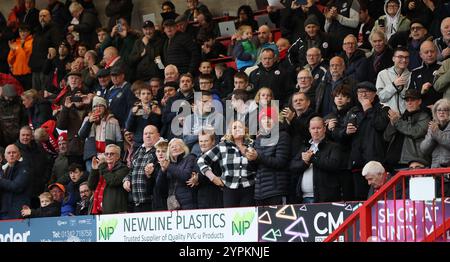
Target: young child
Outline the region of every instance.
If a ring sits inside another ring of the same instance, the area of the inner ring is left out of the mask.
[[[254,65],[256,61],[256,49],[255,45],[251,42],[252,34],[252,27],[245,25],[239,27],[237,34],[237,38],[238,40],[234,46],[232,55],[236,58],[236,63],[238,71],[242,71],[249,67]]]
[[[40,208],[34,209],[30,209],[30,207],[26,206],[26,205],[22,207],[21,213],[23,217],[35,218],[36,217],[47,217],[60,216],[61,214],[61,208],[59,204],[57,202],[53,201],[53,199],[52,195],[48,192],[43,193],[39,195],[40,204]]]

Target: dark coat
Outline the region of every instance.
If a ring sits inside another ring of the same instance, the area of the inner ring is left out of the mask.
[[[18,141],[14,144],[19,148],[23,160],[22,162],[29,167],[30,167],[29,171],[30,177],[29,181],[30,187],[30,197],[36,198],[43,192],[47,189],[46,187],[50,177],[51,173],[51,169],[53,165],[51,158],[40,145],[38,145],[35,141],[31,141],[29,145],[25,145]]]
[[[194,195],[194,190],[190,187],[186,185],[186,181],[190,179],[196,163],[195,161],[196,159],[195,155],[191,154],[185,156],[185,158],[183,154],[178,157],[177,162],[171,162],[169,165],[165,175],[167,176],[169,187],[169,192],[175,188],[175,195],[181,206],[181,209],[192,209],[196,208],[197,203],[195,202]]]
[[[163,48],[163,55],[162,57],[164,65],[174,64],[178,69],[181,74],[188,72],[195,76],[197,71],[200,63],[201,54],[199,46],[195,42],[192,36],[186,33],[177,32],[173,38],[165,40]]]
[[[90,49],[94,48],[97,41],[97,36],[96,29],[102,26],[101,25],[101,24],[97,17],[97,14],[95,14],[91,11],[85,9],[81,14],[79,20],[80,21],[78,25],[74,25],[74,31],[79,32],[80,42],[87,44]]]
[[[131,67],[135,68],[135,78],[138,80],[149,80],[154,77],[163,78],[163,70],[159,69],[155,61],[155,57],[160,56],[162,53],[163,41],[159,37],[153,36],[149,41],[147,45],[142,42],[142,38],[134,42],[134,45],[132,50],[128,57],[128,62]],[[141,53],[146,49],[145,55],[141,57]]]
[[[61,216],[61,203],[54,201],[47,206],[45,207],[40,207],[36,209],[32,209],[31,212],[30,218],[43,217],[57,217]]]
[[[111,171],[108,170],[106,163],[101,164],[98,169],[93,169],[88,179],[88,186],[94,192],[98,184],[100,175],[102,175],[106,181],[106,186],[104,190],[102,206],[103,208],[103,214],[110,214],[123,212],[127,212],[127,206],[128,196],[126,191],[124,190],[122,181],[129,172],[129,169],[126,165],[119,161],[115,165]]]
[[[341,150],[339,145],[324,138],[318,145],[319,150],[313,155],[310,162],[313,166],[313,180],[314,202],[332,202],[341,200],[339,177],[339,169],[341,165]],[[310,147],[309,143],[304,145],[291,161],[290,166],[291,174],[299,179],[296,182],[297,190],[297,197],[302,198],[303,194],[301,190],[301,186],[303,174],[310,166],[303,161],[300,153],[308,151]]]
[[[44,27],[38,26],[35,31],[33,37],[33,45],[32,49],[33,51],[30,57],[29,65],[33,72],[38,72],[42,71],[43,66],[47,58],[48,52],[48,48],[52,47],[58,50],[58,46],[63,38],[62,31],[57,24],[51,23]]]
[[[280,67],[278,63],[276,63],[270,68],[266,68],[260,63],[257,69],[252,72],[249,77],[249,82],[254,85],[251,91],[251,96],[254,96],[259,89],[263,87],[267,87],[271,89],[274,95],[274,99],[280,100],[280,106],[288,99],[287,95],[289,94],[287,84],[288,77],[285,69]]]
[[[32,107],[26,109],[27,114],[29,118],[34,129],[38,128],[47,121],[50,120],[54,119],[50,102],[46,100],[37,100],[39,101],[34,101]]]
[[[131,86],[130,83],[126,83],[123,87],[119,88],[109,89],[106,96],[109,104],[109,110],[119,122],[121,128],[124,128],[129,113],[134,104],[137,99],[131,90]]]
[[[18,138],[19,132],[21,127],[27,124],[27,118],[25,113],[25,109],[22,104],[19,97],[15,97],[14,100],[10,101],[0,98],[0,145],[5,147],[10,144],[15,142]]]
[[[23,205],[30,205],[29,187],[31,180],[31,175],[28,166],[23,162],[17,162],[7,174],[5,174],[3,169],[0,169],[0,199],[1,203],[0,208],[0,219],[12,219],[21,218],[21,210]]]
[[[222,189],[213,183],[204,175],[201,172],[197,164],[195,166],[195,170],[198,174],[198,180],[199,184],[197,187],[197,206],[199,209],[214,208],[223,208],[223,194]],[[214,162],[211,166],[212,172],[218,177],[222,176],[222,171],[218,162]],[[198,157],[195,162],[197,163]]]
[[[276,196],[287,196],[288,192],[288,186],[290,181],[290,177],[288,169],[290,158],[290,138],[287,132],[283,131],[279,131],[279,138],[276,144],[270,146],[262,145],[262,139],[267,139],[271,136],[258,136],[255,141],[255,148],[258,154],[258,158],[256,159],[257,169],[255,183],[255,200],[262,200]]]
[[[368,63],[367,59],[363,50],[357,49],[353,55],[349,58],[345,53],[341,54],[341,56],[344,60],[345,61],[346,69],[344,73],[346,77],[349,77],[359,82],[365,81],[368,80],[367,70],[368,64]]]
[[[129,131],[134,133],[134,138],[135,144],[136,146],[140,146],[143,142],[143,132],[144,128],[148,125],[154,125],[159,130],[161,130],[161,115],[156,114],[152,112],[149,114],[147,118],[145,118],[141,115],[137,116],[131,112],[131,109],[125,125],[125,129]]]
[[[394,64],[392,58],[394,54],[393,55],[393,50],[388,46],[386,46],[386,48],[379,59],[375,64],[375,61],[377,57],[378,56],[374,53],[369,57],[367,58],[368,62],[367,67],[367,75],[368,81],[369,81],[375,84],[377,79],[378,73],[383,70],[393,66]]]
[[[77,109],[74,105],[70,108],[63,106],[60,112],[57,117],[57,128],[63,130],[67,130],[68,144],[68,155],[72,155],[81,156],[83,153],[84,141],[78,136],[78,132],[81,127],[84,118],[87,114],[87,110],[83,109]]]
[[[366,163],[373,160],[376,161],[383,162],[385,155],[385,143],[383,139],[383,133],[389,123],[389,119],[387,113],[389,107],[383,107],[378,101],[374,101],[373,107],[364,112],[360,105],[351,108],[347,114],[344,126],[345,128],[350,121],[351,114],[356,114],[357,132],[351,135],[347,135],[344,128],[341,130],[343,139],[350,139],[352,144],[349,162],[349,169],[362,169]]]
[[[108,18],[109,16],[108,29],[112,29],[116,24],[117,19],[121,18],[119,17],[124,17],[128,22],[131,26],[131,16],[133,8],[133,5],[132,0],[110,0],[106,6],[105,9],[105,13]]]

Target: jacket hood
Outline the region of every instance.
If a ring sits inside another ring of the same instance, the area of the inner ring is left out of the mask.
[[[395,1],[399,4],[399,8],[395,16],[395,17],[399,17],[402,9],[402,1],[398,0],[393,0]],[[387,9],[387,3],[391,1],[394,1],[392,0],[385,0],[384,7],[384,11],[386,15],[387,16],[388,16]]]

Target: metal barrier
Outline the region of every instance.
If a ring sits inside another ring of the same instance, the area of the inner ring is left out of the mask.
[[[385,184],[339,227],[331,234],[326,238],[324,242],[331,242],[339,239],[345,242],[355,242],[378,241],[396,242],[441,241],[450,241],[450,237],[448,234],[450,227],[450,200],[444,189],[445,175],[450,174],[450,168],[437,168],[433,169],[420,169],[400,171]],[[440,198],[435,198],[431,201],[415,201],[407,199],[407,183],[410,177],[417,177],[420,176],[433,176],[440,187],[436,189],[437,194]],[[416,220],[420,217],[420,221]]]

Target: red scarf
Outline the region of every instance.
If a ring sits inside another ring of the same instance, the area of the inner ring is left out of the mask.
[[[104,190],[106,186],[106,182],[103,176],[101,175],[100,175],[98,183],[94,193],[94,198],[93,203],[92,214],[102,214],[103,212],[103,206],[102,208]]]
[[[103,212],[103,206],[102,208],[104,190],[106,186],[106,181],[102,175],[100,175],[98,183],[94,193],[94,198],[93,203],[92,214],[102,214]],[[104,142],[96,141],[96,148],[98,153],[104,153],[106,145],[106,143]]]

